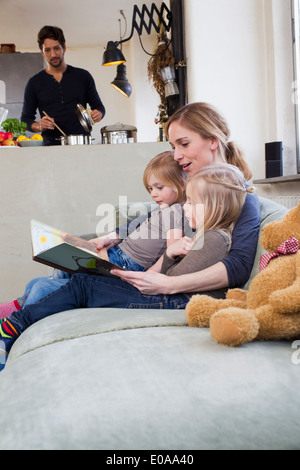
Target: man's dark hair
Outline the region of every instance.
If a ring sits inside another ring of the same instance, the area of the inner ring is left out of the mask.
[[[63,31],[59,27],[53,26],[45,26],[39,31],[38,36],[38,42],[40,50],[42,50],[45,39],[51,39],[59,41],[60,44],[63,48],[65,45],[65,39]]]

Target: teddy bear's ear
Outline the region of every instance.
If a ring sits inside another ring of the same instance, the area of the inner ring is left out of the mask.
[[[266,251],[271,252],[275,252],[280,244],[292,237],[296,238],[300,243],[300,200],[298,206],[289,210],[285,217],[280,221],[275,221],[271,222],[264,227],[260,238],[260,242],[262,246]]]

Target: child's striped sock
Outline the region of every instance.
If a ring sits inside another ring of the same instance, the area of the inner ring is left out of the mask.
[[[4,368],[6,363],[8,354],[13,344],[16,340],[18,338],[19,334],[16,329],[10,321],[6,319],[1,319],[0,322],[0,372]]]
[[[9,338],[9,339],[13,338],[17,338],[19,335],[17,331],[10,321],[6,319],[1,319],[0,322],[0,338]]]

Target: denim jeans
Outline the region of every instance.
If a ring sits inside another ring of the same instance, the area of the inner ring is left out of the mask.
[[[23,296],[17,299],[20,306],[23,308],[28,305],[32,304],[44,297],[49,293],[59,289],[63,285],[67,283],[70,278],[69,274],[59,270],[55,270],[51,276],[39,277],[32,279],[26,286]]]
[[[137,289],[131,285],[117,278],[113,278],[101,276],[94,276],[83,274],[74,274],[69,281],[58,290],[49,294],[35,304],[29,305],[23,309],[13,313],[9,318],[12,323],[20,333],[36,322],[46,317],[59,312],[80,308],[94,308],[105,307],[135,309],[184,309],[189,300],[185,294],[165,295],[144,295]]]
[[[59,288],[67,283],[70,278],[69,274],[59,270],[55,270],[52,276],[40,277],[32,279],[26,286],[25,291],[22,297],[18,298],[19,305],[23,308],[28,305],[33,304],[44,297],[48,294],[59,289]],[[145,271],[145,268],[139,265],[130,258],[118,247],[114,247],[108,250],[108,254],[110,262],[131,271]]]
[[[146,269],[138,264],[129,257],[117,246],[107,250],[108,255],[109,259],[110,262],[119,266],[129,271],[145,271]]]

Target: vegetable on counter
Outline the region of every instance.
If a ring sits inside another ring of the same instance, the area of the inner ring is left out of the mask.
[[[18,119],[12,118],[11,119],[7,119],[1,123],[2,128],[7,132],[5,133],[11,133],[13,136],[13,138],[17,138],[21,135],[26,135],[25,133],[27,128],[27,124],[26,123],[21,121],[21,123]]]

